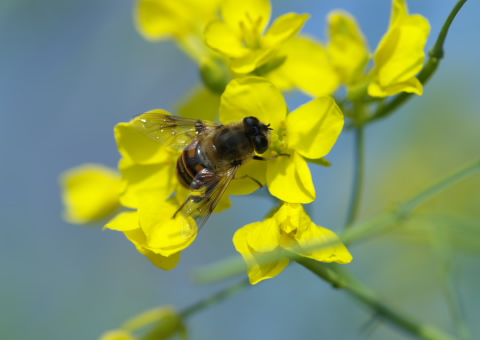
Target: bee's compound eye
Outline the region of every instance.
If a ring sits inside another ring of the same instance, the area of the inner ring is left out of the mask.
[[[262,154],[268,149],[269,145],[269,143],[267,137],[264,135],[259,135],[255,136],[255,149],[257,153]]]
[[[259,131],[258,126],[251,126],[249,132],[249,134],[254,135],[254,136],[259,134]]]
[[[258,134],[259,130],[258,129],[259,120],[257,118],[253,117],[245,117],[243,120],[243,124],[246,132],[249,134],[253,135]]]

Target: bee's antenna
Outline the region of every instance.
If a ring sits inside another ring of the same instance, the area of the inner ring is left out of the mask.
[[[267,124],[266,126],[268,130],[274,130],[274,129],[269,127],[270,125],[271,124]]]

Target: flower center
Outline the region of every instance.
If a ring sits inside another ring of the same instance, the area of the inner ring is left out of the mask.
[[[245,15],[245,20],[240,21],[241,35],[241,39],[245,47],[252,49],[261,49],[261,37],[260,26],[262,22],[262,17],[258,17],[255,19],[252,18],[248,12]]]
[[[279,128],[273,131],[271,138],[271,146],[270,148],[272,152],[272,156],[279,154],[285,153],[287,149],[287,130],[285,125],[285,121],[282,121],[282,122]]]

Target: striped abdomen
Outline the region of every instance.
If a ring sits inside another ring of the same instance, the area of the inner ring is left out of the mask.
[[[189,188],[193,182],[197,173],[205,169],[210,169],[209,165],[205,157],[200,141],[197,139],[192,142],[189,146],[185,148],[179,157],[176,166],[177,176],[180,182],[184,187]],[[205,181],[201,177],[197,179],[197,186],[201,187]]]

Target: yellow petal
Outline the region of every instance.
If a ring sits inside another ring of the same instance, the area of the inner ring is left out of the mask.
[[[278,248],[279,244],[280,228],[275,218],[269,218],[262,222],[253,223],[251,227],[247,228],[248,233],[246,236],[248,245],[253,251],[258,252],[269,252],[273,251]]]
[[[287,127],[288,147],[295,150],[305,157],[313,159],[321,158],[328,154],[335,143],[342,130],[344,123],[344,116],[332,97],[324,96],[315,99],[303,105],[287,116]]]
[[[390,26],[394,26],[397,22],[402,20],[407,17],[409,13],[406,1],[404,0],[393,0],[392,7],[392,11],[390,21]]]
[[[236,30],[238,33],[242,33],[242,25],[246,31],[247,30],[251,31],[255,29],[259,35],[262,34],[265,28],[269,24],[271,13],[271,7],[270,0],[244,0],[240,1],[236,0],[225,0],[222,4],[221,9],[221,13],[224,20],[231,28]]]
[[[195,240],[196,235],[185,239],[183,231],[185,221],[180,213],[174,219],[174,216],[179,207],[163,201],[153,192],[144,192],[138,212],[141,228],[145,234],[146,240],[145,245],[142,247],[156,253],[165,256],[169,256],[186,248]]]
[[[266,264],[259,264],[256,258],[259,254],[250,247],[248,243],[248,238],[251,231],[262,226],[263,222],[257,222],[245,226],[237,231],[234,236],[233,241],[236,249],[242,256],[247,264],[249,279],[252,284],[255,284],[263,280],[277,276],[289,263],[289,259],[284,258],[276,262],[265,265]]]
[[[138,31],[147,39],[155,41],[175,37],[179,37],[191,33],[194,29],[192,17],[189,8],[185,4],[180,1],[158,0],[139,0],[135,9],[135,19]]]
[[[396,94],[400,92],[410,92],[421,94],[422,89],[419,83],[411,80],[420,72],[424,64],[425,56],[424,48],[430,31],[430,26],[428,20],[419,15],[404,16],[400,14],[381,41],[375,53],[374,57],[375,65],[372,71],[376,77],[374,83],[369,86],[368,91],[370,95],[383,97],[383,96]],[[385,95],[382,95],[382,90]]]
[[[328,16],[329,32],[329,37],[328,52],[335,67],[340,76],[343,83],[350,84],[360,77],[369,59],[369,52],[367,43],[354,17],[348,13],[343,11],[334,11]]]
[[[136,338],[129,332],[125,330],[117,329],[119,330],[114,330],[108,331],[101,335],[102,336],[98,339],[101,340],[136,340]]]
[[[305,252],[301,251],[296,253],[302,256],[311,258],[318,261],[325,262],[350,263],[353,258],[346,247],[340,241],[337,235],[332,231],[322,227],[318,226],[314,223],[310,222],[303,228],[298,229],[295,235],[295,239],[298,243],[299,246],[305,248],[315,246],[318,244],[336,242],[338,243],[317,250]]]
[[[338,75],[333,66],[325,49],[320,42],[308,37],[296,37],[286,43],[279,53],[286,55],[286,59],[283,65],[268,75],[274,77],[287,78],[290,84],[297,87],[304,92],[312,96],[319,96],[333,93],[339,85],[340,80]]]
[[[134,244],[139,252],[145,256],[157,267],[166,270],[171,270],[177,265],[180,259],[180,252],[174,253],[169,252],[162,249],[161,251],[154,249],[149,245],[147,237],[141,228],[139,219],[140,213],[136,212],[124,212],[119,214],[106,225],[105,228],[124,232],[124,233],[128,240]]]
[[[278,129],[281,123],[285,118],[287,111],[287,106],[282,94],[273,84],[264,78],[254,77],[237,78],[229,83],[221,98],[220,111],[220,121],[224,124],[239,121],[246,117],[251,116],[257,117],[261,121],[266,124],[271,124],[271,128]]]
[[[267,161],[261,161],[253,160],[241,166],[237,172],[234,180],[232,180],[227,190],[227,194],[240,195],[244,195],[249,194],[261,188],[253,179],[254,179],[264,186],[266,183],[266,175]]]
[[[266,48],[264,49],[250,50],[248,54],[240,58],[232,59],[230,62],[230,66],[232,70],[236,73],[241,74],[246,74],[252,72],[257,68],[269,61],[274,54],[275,50],[271,48]]]
[[[306,162],[298,153],[292,150],[286,150],[291,157],[281,156],[273,160],[268,161],[267,170],[267,182],[270,193],[274,196],[285,202],[296,203],[309,203],[315,200],[315,190],[310,171]]]
[[[181,253],[179,252],[173,254],[167,257],[153,252],[145,248],[137,247],[137,250],[145,256],[157,267],[164,270],[168,271],[174,269],[179,262],[181,257]]]
[[[71,169],[63,173],[60,180],[62,189],[62,197],[65,208],[63,215],[66,220],[72,223],[85,223],[101,219],[110,215],[119,208],[119,196],[121,188],[121,181],[119,173],[114,170],[101,165],[91,164],[86,164],[81,166]]]
[[[118,148],[123,157],[131,159],[134,162],[140,164],[149,164],[162,163],[166,161],[171,157],[171,153],[169,149],[144,135],[139,130],[129,123],[120,123],[116,125],[114,130]],[[165,111],[159,110],[154,111],[160,113],[165,113]]]
[[[230,26],[219,20],[214,20],[207,25],[204,34],[205,42],[209,47],[226,56],[232,58],[240,58],[250,53],[250,50],[243,45],[241,38],[236,31],[231,28]]]
[[[423,86],[419,80],[415,77],[403,82],[399,82],[388,86],[382,86],[377,82],[373,82],[369,84],[368,90],[368,94],[373,97],[381,97],[392,96],[401,92],[414,93],[418,95],[423,95]]]
[[[268,30],[265,36],[262,40],[263,47],[278,47],[285,42],[290,39],[297,35],[304,25],[311,15],[307,14],[288,13],[276,19],[272,26]]]
[[[118,214],[110,221],[105,225],[105,228],[108,229],[120,231],[124,232],[140,228],[138,214],[135,210],[130,212],[123,212]]]
[[[218,118],[218,113],[220,102],[220,96],[216,94],[202,86],[194,89],[187,97],[182,100],[179,106],[177,111],[180,116],[193,119],[198,119],[216,122]]]
[[[119,164],[119,168],[122,173],[123,190],[120,196],[121,204],[127,207],[135,208],[139,207],[142,193],[145,191],[151,191],[156,193],[160,199],[165,200],[172,194],[178,182],[175,169],[176,159],[172,158],[169,162],[154,164],[141,165],[133,163],[127,159],[122,159]]]
[[[280,209],[275,213],[274,217],[279,227],[283,232],[288,234],[294,232],[299,229],[303,226],[310,223],[311,221],[310,217],[306,213],[302,205],[301,204],[284,202]]]

